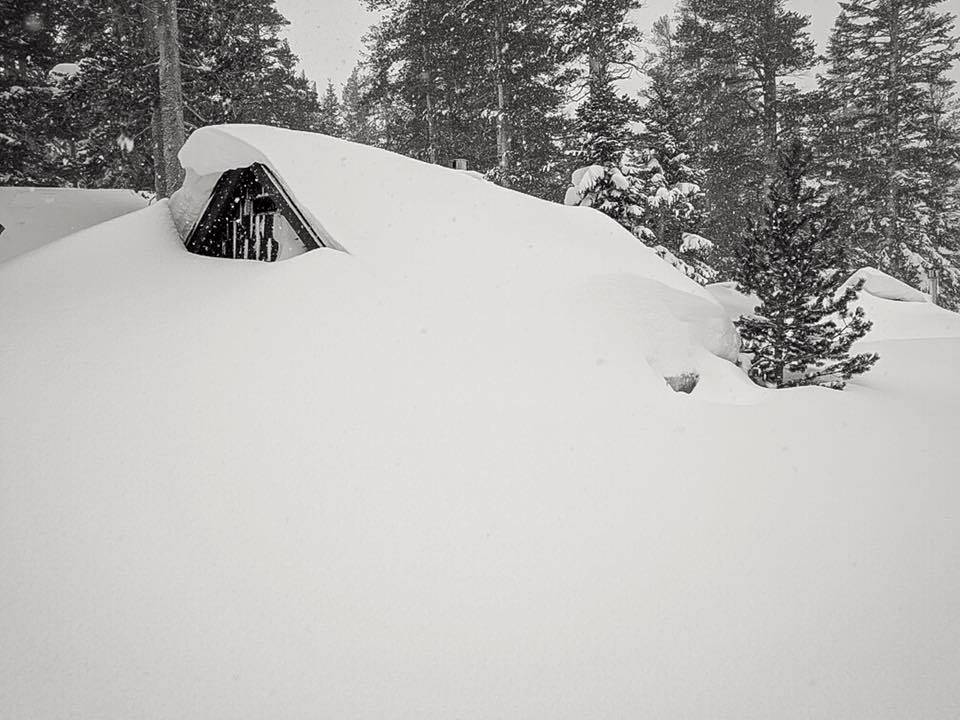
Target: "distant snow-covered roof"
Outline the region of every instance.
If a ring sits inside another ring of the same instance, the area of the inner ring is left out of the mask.
[[[25,187],[1,187],[0,192],[0,223],[6,228],[0,236],[0,262],[13,258],[71,234],[147,206],[147,200],[132,190]]]

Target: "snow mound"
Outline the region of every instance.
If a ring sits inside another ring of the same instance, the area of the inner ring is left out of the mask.
[[[726,281],[707,285],[704,287],[711,295],[725,310],[729,318],[734,321],[745,315],[753,315],[760,304],[760,299],[754,295],[746,295],[737,289],[737,283],[732,281]]]
[[[861,280],[865,281],[862,292],[878,298],[897,301],[927,303],[931,302],[928,295],[883,272],[871,267],[864,267],[853,274],[844,286],[853,285]]]
[[[680,247],[680,252],[703,251],[707,251],[716,247],[712,241],[697,234],[688,232],[682,233],[682,241]]]
[[[184,187],[171,198],[170,209],[181,236],[185,236],[198,218],[221,172],[258,162],[269,166],[298,206],[324,237],[382,275],[410,285],[407,293],[433,303],[458,304],[463,317],[491,315],[506,302],[508,315],[527,304],[524,297],[558,298],[565,293],[575,295],[588,279],[620,276],[676,310],[685,320],[674,322],[672,313],[647,313],[637,307],[636,337],[655,338],[640,355],[673,373],[696,371],[706,353],[729,359],[736,357],[736,336],[720,307],[695,283],[682,276],[609,218],[588,208],[567,208],[479,182],[464,173],[325,136],[258,126],[207,127],[193,133],[179,155],[188,175]],[[601,315],[599,298],[594,298],[588,312]],[[552,316],[544,320],[544,326],[558,325]],[[698,313],[690,313],[690,304],[698,306]]]
[[[186,253],[165,201],[99,225],[0,266],[0,717],[54,720],[83,717],[207,720],[429,718],[849,718],[953,720],[960,705],[960,578],[957,573],[960,445],[955,442],[960,338],[881,342],[878,370],[842,393],[809,388],[779,393],[755,388],[734,365],[707,351],[728,345],[730,324],[708,293],[681,276],[598,212],[542,203],[457,173],[332,140],[254,128],[217,128],[193,137],[184,154],[196,176],[176,204],[187,224],[199,179],[259,156],[342,244],[271,264],[223,260]],[[683,367],[699,375],[693,394],[674,393],[663,380]],[[224,146],[212,159],[206,141]]]
[[[4,261],[76,232],[146,206],[148,202],[138,193],[128,190],[24,187],[0,187],[0,223],[6,227],[0,238],[0,262]]]

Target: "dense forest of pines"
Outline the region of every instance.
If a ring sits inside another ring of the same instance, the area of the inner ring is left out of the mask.
[[[942,305],[956,309],[960,300],[960,116],[949,71],[960,55],[954,21],[937,0],[845,0],[822,58],[808,34],[809,18],[790,10],[787,0],[682,0],[675,14],[641,29],[630,21],[638,0],[364,0],[381,18],[368,34],[366,55],[340,91],[327,81],[321,91],[297,69],[298,61],[281,35],[286,22],[271,0],[180,0],[178,42],[184,130],[221,122],[254,122],[322,132],[448,166],[459,157],[494,182],[553,201],[589,205],[607,214],[700,283],[737,277],[737,262],[770,208],[785,147],[804,146],[806,181],[829,200],[833,242],[843,244],[849,264],[875,266],[926,290],[936,277]],[[109,0],[0,0],[0,183],[169,190],[163,169],[163,110],[157,68],[164,55],[156,28],[166,0],[121,3]],[[623,79],[640,74],[644,88],[638,96],[623,91]]]

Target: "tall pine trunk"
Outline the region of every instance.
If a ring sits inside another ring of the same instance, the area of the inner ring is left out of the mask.
[[[185,132],[183,116],[183,104],[178,34],[178,24],[176,0],[154,0],[158,5],[157,40],[159,55],[159,110],[162,144],[164,188],[168,196],[182,184],[183,174],[177,155],[185,140]]]
[[[154,181],[154,189],[158,197],[167,197],[165,174],[163,170],[164,166],[163,139],[160,119],[159,100],[155,95],[151,102],[151,134]],[[159,64],[157,6],[155,0],[142,0],[139,4],[141,16],[141,30],[144,56],[147,64]]]
[[[509,117],[509,104],[505,65],[503,54],[504,34],[502,2],[497,2],[493,36],[493,59],[494,63],[498,113],[497,118],[497,148],[498,164],[501,171],[501,181],[504,186],[509,187],[509,174],[512,166],[511,149],[511,135]]]
[[[767,50],[760,77],[763,106],[762,111],[762,128],[766,155],[765,160],[764,195],[768,190],[778,169],[779,159],[778,154],[779,112],[777,76],[778,62]],[[767,2],[764,8],[764,33],[767,38],[774,38],[776,31],[774,3]]]
[[[779,110],[777,80],[777,70],[775,66],[769,65],[764,68],[762,84],[763,102],[763,132],[766,156],[765,161],[765,191],[767,190],[777,170],[778,161],[779,125]]]

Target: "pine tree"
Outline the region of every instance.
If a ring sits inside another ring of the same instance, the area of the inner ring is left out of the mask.
[[[163,166],[159,99],[160,95],[157,2],[142,3],[154,10],[152,21],[147,26],[138,6],[111,5],[93,0],[80,0],[72,5],[58,30],[58,52],[63,60],[76,61],[81,68],[74,82],[57,94],[51,112],[57,123],[57,129],[45,138],[56,156],[65,180],[70,184],[91,187],[127,187],[147,190],[162,189],[156,178]],[[153,55],[148,55],[146,37],[152,38]]]
[[[393,150],[443,165],[460,156],[498,183],[545,197],[562,192],[566,169],[564,152],[570,121],[563,113],[570,70],[564,65],[562,48],[565,0],[368,0],[368,6],[383,15],[368,37],[370,60],[366,66],[369,83],[364,98],[375,119],[380,143]]]
[[[803,116],[803,101],[792,80],[815,64],[814,46],[807,33],[808,18],[786,8],[784,0],[683,0],[676,41],[685,71],[675,89],[684,94],[690,118],[690,133],[705,171],[705,231],[725,251],[735,242],[745,221],[761,209],[766,186],[774,173],[781,136],[795,132]]]
[[[954,310],[960,309],[960,286],[956,271],[960,263],[960,106],[950,86],[931,85],[929,92],[931,118],[925,127],[924,143],[930,149],[925,155],[922,167],[929,179],[924,195],[924,203],[929,212],[924,219],[930,243],[937,252],[927,260],[927,276],[935,274],[944,291],[938,300],[939,304]],[[927,289],[931,285],[928,278]]]
[[[428,0],[372,0],[367,4],[371,10],[381,13],[384,18],[372,30],[369,36],[371,81],[365,95],[360,90],[359,68],[355,68],[344,94],[344,107],[348,104],[347,87],[353,97],[349,99],[356,112],[375,104],[384,111],[382,115],[384,140],[390,149],[431,162],[437,163],[442,153],[443,138],[439,120],[446,110],[439,107],[440,93],[446,74],[448,49],[444,29],[448,12],[443,3],[432,3]],[[357,128],[357,135],[364,130]]]
[[[57,29],[61,23],[62,5],[48,0],[0,0],[0,184],[28,184],[59,185],[64,179],[49,151],[49,143],[45,140],[57,129],[51,113],[56,89],[48,81],[48,73],[60,60],[56,45]]]
[[[944,227],[946,205],[957,177],[957,128],[946,121],[953,85],[946,73],[959,56],[953,16],[936,10],[941,0],[858,0],[842,3],[828,49],[828,73],[820,79],[831,117],[824,138],[824,153],[830,158],[827,169],[851,197],[852,214],[863,231],[854,239],[863,259],[913,285],[921,285],[935,268],[940,271],[946,304],[955,308],[960,297],[960,270],[955,259],[960,248],[956,231]]]
[[[321,101],[316,123],[316,131],[335,137],[344,137],[344,130],[340,103],[332,82],[328,80],[326,90]]]
[[[365,96],[364,87],[365,83],[359,67],[354,67],[343,89],[341,99],[341,114],[343,125],[343,137],[354,142],[371,145],[377,144],[376,133],[370,115],[369,103]]]
[[[749,374],[756,383],[770,387],[821,385],[841,390],[851,377],[869,370],[878,358],[875,354],[850,355],[851,346],[868,332],[872,324],[865,319],[862,308],[851,308],[864,282],[842,287],[847,268],[844,249],[836,237],[838,223],[830,200],[806,178],[812,156],[799,140],[792,141],[779,155],[779,173],[772,182],[761,220],[750,222],[749,231],[737,249],[739,291],[758,295],[761,302],[754,315],[741,318],[736,324],[743,340],[743,351],[751,355]]]
[[[703,283],[714,281],[718,273],[709,264],[714,258],[713,243],[702,236],[705,172],[695,163],[697,153],[691,138],[690,126],[691,109],[683,95],[684,72],[671,21],[666,15],[655,22],[651,35],[654,52],[647,70],[649,82],[644,92],[646,102],[640,114],[644,129],[639,138],[646,169],[643,180],[646,203],[644,222],[653,232],[661,255],[691,277]]]
[[[566,183],[565,143],[571,124],[565,114],[566,92],[574,74],[566,64],[567,56],[563,49],[567,0],[475,0],[464,4],[454,3],[462,34],[474,36],[479,45],[471,44],[470,59],[480,72],[469,76],[477,82],[467,90],[472,106],[479,111],[491,139],[488,158],[494,162],[487,176],[500,184],[545,198],[557,198]]]
[[[101,0],[76,0],[68,4],[33,0],[23,9],[40,18],[27,43],[12,37],[11,48],[19,47],[16,63],[3,63],[17,70],[9,85],[26,89],[14,91],[11,103],[0,103],[0,120],[9,114],[18,120],[2,127],[14,142],[0,143],[4,172],[17,181],[90,186],[165,190],[155,177],[155,156],[161,156],[158,75],[159,48],[155,33],[156,20],[147,17],[158,2],[108,3]],[[309,81],[296,71],[297,60],[280,34],[286,21],[270,0],[180,0],[176,7],[181,19],[178,45],[182,61],[182,89],[185,129],[221,122],[256,122],[303,129],[314,127],[320,104]],[[55,61],[79,63],[80,71],[71,81],[51,85],[45,80]],[[18,32],[34,26],[19,19]]]
[[[809,18],[784,8],[784,0],[689,0],[679,31],[687,53],[700,54],[709,72],[722,72],[727,85],[745,99],[763,138],[764,161],[770,174],[776,169],[779,136],[783,129],[785,117],[782,106],[785,91],[784,80],[786,76],[809,69],[815,62],[814,46],[807,33]]]
[[[572,8],[568,18],[566,34],[574,57],[582,63],[583,71],[577,83],[585,97],[577,109],[577,129],[581,139],[576,158],[579,167],[573,174],[564,199],[566,204],[592,207],[611,217],[632,233],[647,243],[654,239],[651,231],[644,223],[642,189],[637,174],[635,147],[637,140],[631,126],[640,114],[639,102],[618,91],[617,83],[628,76],[635,59],[634,46],[639,39],[639,29],[628,22],[628,14],[640,5],[633,0],[582,0]]]
[[[642,187],[637,177],[637,169],[631,162],[629,156],[625,156],[620,163],[601,165],[597,164],[580,167],[572,173],[571,180],[572,185],[567,189],[564,199],[565,204],[594,208],[613,219],[639,239],[648,244],[655,245],[655,235],[644,223],[644,213]]]
[[[276,7],[274,0],[184,0],[183,27],[184,84],[188,122],[190,126],[223,122],[267,124],[301,130],[312,130],[319,108],[319,99],[309,80],[296,70],[298,60],[282,34],[288,22]]]
[[[630,121],[639,110],[636,102],[618,93],[611,78],[605,73],[598,73],[588,80],[589,96],[578,109],[577,117],[582,143],[576,156],[579,167],[571,176],[572,186],[567,189],[564,199],[565,204],[592,207],[611,217],[640,239],[651,244],[655,238],[652,232],[644,223],[644,201],[636,154],[631,149],[636,140],[629,128]]]
[[[575,55],[579,55],[586,71],[579,82],[587,96],[577,109],[579,130],[583,138],[578,157],[582,164],[617,165],[634,138],[629,126],[639,113],[639,103],[617,90],[617,82],[628,78],[635,59],[634,48],[640,37],[640,30],[627,20],[629,13],[641,6],[637,0],[580,0],[574,7],[566,22],[565,33]]]
[[[577,109],[578,129],[583,139],[578,152],[578,161],[583,164],[618,165],[626,151],[636,145],[636,138],[629,125],[640,115],[639,104],[633,99],[618,92],[612,78],[601,75],[588,81],[588,97]]]
[[[460,8],[466,4],[447,0],[368,0],[368,6],[383,16],[367,37],[369,59],[361,76],[362,101],[369,122],[376,131],[377,143],[394,151],[427,161],[447,165],[455,158],[466,158],[472,168],[487,169],[495,153],[490,146],[496,141],[490,127],[490,107],[492,95],[486,95],[488,42],[480,31],[468,24],[464,14],[481,12],[477,7]]]

